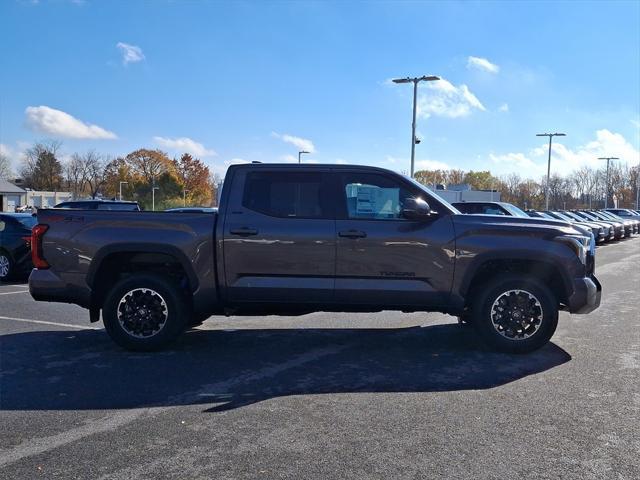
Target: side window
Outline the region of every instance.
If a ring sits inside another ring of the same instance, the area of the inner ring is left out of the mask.
[[[107,210],[128,211],[137,211],[137,205],[133,204],[111,203],[106,202],[106,203],[97,203],[98,210]]]
[[[401,215],[405,199],[415,197],[402,183],[380,174],[358,173],[346,173],[341,176],[341,193],[345,202],[347,219],[368,219],[385,220],[404,219]]]
[[[331,185],[329,175],[321,172],[249,172],[246,177],[242,203],[245,208],[274,217],[289,218],[333,219]]]
[[[496,207],[492,206],[485,206],[483,207],[483,211],[482,213],[490,215],[507,215],[502,210]]]

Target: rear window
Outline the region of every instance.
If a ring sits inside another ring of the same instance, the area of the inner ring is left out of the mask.
[[[129,211],[138,211],[139,209],[138,204],[126,203],[98,203],[98,210],[106,210]]]
[[[248,209],[274,217],[289,218],[333,218],[330,182],[329,175],[321,172],[249,172],[246,178],[243,196],[243,206]]]

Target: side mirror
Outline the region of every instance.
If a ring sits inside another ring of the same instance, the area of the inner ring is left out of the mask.
[[[410,198],[405,200],[403,208],[401,214],[404,218],[411,220],[419,220],[428,218],[432,212],[428,203],[420,198]]]

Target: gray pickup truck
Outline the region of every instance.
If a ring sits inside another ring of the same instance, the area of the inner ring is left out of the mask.
[[[226,176],[218,213],[129,212],[49,209],[38,211],[38,225],[33,229],[32,244],[34,267],[28,284],[35,300],[74,303],[89,309],[91,322],[102,317],[107,333],[122,347],[134,350],[161,349],[188,328],[200,324],[211,315],[289,315],[315,312],[438,311],[458,316],[461,322],[473,326],[488,345],[501,351],[521,353],[535,350],[548,342],[556,329],[559,309],[585,314],[599,307],[602,289],[594,274],[594,240],[563,222],[542,219],[462,214],[415,181],[388,170],[365,166],[245,164],[230,167]]]

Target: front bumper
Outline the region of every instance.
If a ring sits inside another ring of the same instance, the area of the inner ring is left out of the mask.
[[[591,276],[580,278],[576,278],[573,283],[574,291],[568,300],[568,308],[569,312],[577,314],[587,314],[593,311],[599,307],[601,300],[602,290],[602,286],[595,276]]]

